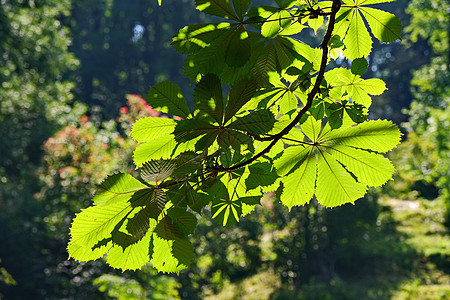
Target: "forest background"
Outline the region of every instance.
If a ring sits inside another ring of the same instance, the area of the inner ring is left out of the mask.
[[[448,33],[450,5],[444,0],[401,0],[381,6],[401,18],[405,29],[403,41],[390,44],[375,43],[365,78],[378,77],[386,81],[389,90],[373,100],[372,117],[391,119],[403,129],[405,140],[391,156],[398,171],[393,181],[383,188],[373,190],[356,204],[329,210],[314,204],[289,210],[275,202],[271,194],[264,197],[261,208],[230,229],[223,228],[208,220],[201,220],[193,242],[198,259],[179,276],[158,274],[149,265],[136,272],[112,270],[101,260],[84,264],[67,259],[66,248],[70,223],[75,213],[88,206],[96,184],[113,171],[132,171],[131,154],[136,144],[127,136],[134,121],[144,116],[163,117],[143,100],[151,85],[169,79],[180,85],[186,96],[193,88],[183,76],[183,58],[170,47],[172,36],[185,25],[206,22],[208,17],[196,11],[193,0],[165,1],[160,8],[155,0],[118,1],[22,0],[0,0],[0,299],[197,299],[210,297],[216,299],[407,299],[444,299],[450,297],[449,180],[449,141],[450,113],[448,109],[450,93]],[[337,63],[345,67],[349,62],[337,59]],[[311,41],[317,39],[311,31]]]

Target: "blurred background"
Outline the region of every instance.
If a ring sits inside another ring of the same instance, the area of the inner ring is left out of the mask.
[[[449,133],[450,113],[447,107],[450,99],[449,56],[449,3],[445,0],[401,0],[381,6],[401,17],[405,29],[403,40],[388,45],[375,42],[366,78],[379,77],[386,81],[389,90],[374,100],[371,117],[391,119],[403,128],[404,141],[390,156],[398,170],[395,178],[382,188],[370,190],[367,196],[356,203],[330,210],[319,207],[314,203],[288,211],[269,194],[262,199],[263,206],[229,230],[203,217],[192,241],[196,250],[196,261],[178,276],[158,274],[149,265],[138,271],[122,273],[109,267],[101,260],[84,264],[67,259],[66,249],[69,225],[75,213],[88,206],[96,185],[108,174],[117,170],[132,171],[131,153],[136,145],[127,135],[136,118],[160,115],[144,101],[149,86],[168,78],[180,85],[185,95],[191,94],[192,87],[183,75],[183,58],[170,47],[171,38],[176,31],[188,24],[207,22],[209,18],[195,11],[193,0],[165,0],[161,8],[155,0],[77,0],[0,0],[0,299],[399,299],[450,299]]]

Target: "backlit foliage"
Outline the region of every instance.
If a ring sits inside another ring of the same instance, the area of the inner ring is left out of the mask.
[[[380,95],[386,88],[381,79],[361,79],[368,66],[366,58],[371,52],[372,36],[385,43],[400,39],[401,25],[398,18],[370,5],[390,1],[360,0],[345,1],[275,0],[272,6],[259,5],[258,1],[244,0],[196,0],[197,10],[223,19],[217,23],[188,25],[175,34],[172,44],[179,53],[187,55],[184,66],[185,75],[195,84],[192,110],[176,84],[169,81],[160,82],[150,89],[146,99],[153,108],[174,117],[170,119],[150,117],[140,119],[132,126],[131,137],[139,143],[133,154],[134,163],[141,171],[139,177],[124,173],[111,174],[99,185],[93,200],[94,204],[77,215],[72,224],[68,250],[71,257],[83,261],[105,257],[110,266],[124,270],[140,268],[149,261],[160,272],[180,272],[194,260],[194,250],[187,236],[195,231],[198,216],[209,211],[213,219],[224,226],[232,226],[258,206],[264,192],[275,191],[282,203],[289,207],[304,205],[313,199],[325,207],[334,207],[353,202],[365,195],[368,187],[382,185],[392,177],[395,168],[382,154],[394,148],[400,141],[400,131],[392,122],[384,120],[367,120],[372,95]],[[328,67],[332,60],[342,55],[353,61],[350,69]],[[319,46],[305,44],[301,39],[312,31],[323,39]]]

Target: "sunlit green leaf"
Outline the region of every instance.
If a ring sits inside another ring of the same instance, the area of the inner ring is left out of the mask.
[[[352,203],[356,200],[364,196],[366,189],[366,185],[358,182],[339,164],[333,156],[324,151],[319,152],[317,164],[317,178],[315,194],[319,203],[324,206],[329,207],[334,207],[342,205],[346,203]]]
[[[177,144],[173,135],[167,135],[151,141],[141,144],[135,149],[133,157],[134,158],[134,162],[137,167],[141,167],[144,163],[153,159],[169,159]]]
[[[94,205],[107,205],[119,202],[123,202],[128,200],[133,194],[135,192],[147,187],[147,186],[134,178],[128,174],[119,173],[112,175],[108,176],[100,185],[98,185],[96,193],[93,199]]]
[[[132,128],[131,135],[135,140],[141,143],[151,141],[161,136],[168,135],[172,133],[176,125],[175,120],[167,118],[147,117],[136,121]]]
[[[142,239],[138,242],[123,249],[121,246],[115,245],[108,251],[107,256],[107,262],[111,267],[124,270],[135,270],[140,268],[144,265],[149,261],[149,257],[148,252],[150,241],[152,235],[152,231],[148,231]]]
[[[323,143],[332,144],[338,144],[376,151],[384,153],[391,150],[399,144],[400,140],[401,134],[397,126],[386,120],[376,120],[374,121],[365,122],[349,128],[330,132],[329,134],[323,137]]]

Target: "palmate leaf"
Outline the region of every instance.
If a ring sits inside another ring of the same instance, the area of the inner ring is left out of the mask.
[[[372,101],[370,95],[381,95],[386,89],[386,85],[381,79],[373,78],[365,80],[358,75],[353,74],[350,70],[343,68],[337,68],[325,73],[326,82],[333,87],[329,92],[329,96],[333,99],[340,100],[345,98],[341,95],[345,94],[347,99],[351,97],[353,103],[354,102],[363,105],[367,108],[369,108]]]
[[[262,196],[262,193],[256,189],[248,191],[245,183],[248,172],[244,173],[241,171],[239,172],[233,172],[225,174],[220,177],[220,181],[217,181],[207,192],[211,198],[211,209],[212,217],[215,221],[224,226],[231,226],[237,223],[241,217],[251,212]]]
[[[392,149],[399,143],[401,134],[398,128],[390,122],[378,120],[365,122],[345,129],[331,130],[328,124],[322,129],[321,122],[309,117],[307,121],[301,125],[302,130],[311,142],[300,142],[295,146],[289,147],[275,163],[278,174],[286,176],[282,179],[284,188],[280,198],[283,204],[290,208],[296,205],[302,205],[308,202],[314,194],[321,205],[328,207],[333,207],[353,202],[364,195],[368,186],[380,186],[393,177],[394,168],[390,162],[380,154],[374,152],[383,153]]]
[[[368,7],[366,5],[388,2],[391,1],[383,0],[378,1],[374,0],[347,0],[342,6],[336,17],[338,22],[335,28],[335,33],[344,39],[344,43],[346,47],[343,52],[346,57],[353,60],[354,59],[367,56],[371,52],[372,41],[362,18],[363,15],[368,24],[373,35],[382,42],[392,42],[398,39],[401,39],[402,25],[399,18],[387,12],[381,10]],[[318,3],[323,7],[329,7],[331,2],[326,1]]]

